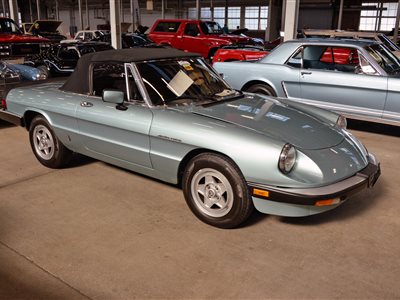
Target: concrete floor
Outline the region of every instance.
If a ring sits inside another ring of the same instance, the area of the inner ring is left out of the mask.
[[[81,157],[76,159],[71,167],[63,170],[51,170],[40,165],[31,152],[26,131],[0,122],[0,299],[102,299],[217,298],[242,299],[246,298],[379,299],[400,299],[400,216],[399,185],[400,137],[398,128],[358,124],[363,130],[352,130],[381,161],[383,174],[373,190],[361,193],[337,209],[324,214],[305,218],[283,218],[255,213],[243,228],[232,230],[216,229],[197,220],[186,206],[180,189],[100,162]],[[366,129],[378,131],[367,133]]]

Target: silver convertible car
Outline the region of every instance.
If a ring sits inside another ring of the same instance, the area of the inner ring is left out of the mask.
[[[1,118],[22,126],[29,130],[30,143],[34,154],[43,165],[52,168],[59,168],[66,165],[73,151],[152,177],[181,186],[188,205],[195,215],[204,222],[222,228],[236,227],[247,219],[254,207],[261,212],[285,216],[305,216],[319,213],[335,208],[356,192],[374,185],[380,173],[379,161],[358,140],[345,129],[345,119],[333,113],[307,105],[295,104],[269,97],[235,91],[198,55],[171,49],[142,49],[138,48],[97,52],[81,57],[74,72],[65,83],[48,83],[16,88],[9,92],[0,112]]]
[[[213,65],[235,89],[288,98],[292,100],[332,110],[352,118],[400,126],[400,62],[387,47],[380,43],[368,40],[305,39],[288,41],[282,44],[264,58],[256,62],[240,62],[218,63]]]

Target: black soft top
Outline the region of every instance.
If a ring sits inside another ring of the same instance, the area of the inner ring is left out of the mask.
[[[78,60],[78,63],[74,71],[60,89],[66,91],[82,94],[89,94],[90,90],[89,81],[89,75],[90,65],[94,63],[126,63],[173,58],[198,57],[201,55],[182,51],[172,48],[131,48],[129,49],[110,50],[90,53],[83,56]]]

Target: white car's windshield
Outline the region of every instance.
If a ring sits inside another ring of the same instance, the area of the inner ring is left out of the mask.
[[[368,52],[374,59],[385,71],[388,75],[393,75],[397,74],[400,70],[400,60],[386,47],[381,44],[379,45],[373,45],[365,48]]]
[[[232,89],[213,71],[208,66],[202,58],[184,58],[177,60],[172,60],[152,61],[144,63],[136,63],[137,67],[145,85],[148,93],[154,105],[173,105],[180,104],[201,103],[215,101],[240,95],[240,93]]]

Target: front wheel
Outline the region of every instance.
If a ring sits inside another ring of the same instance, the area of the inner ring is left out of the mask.
[[[40,163],[47,167],[52,168],[60,168],[66,165],[69,161],[72,156],[72,152],[64,146],[54,133],[51,127],[45,118],[41,116],[38,116],[33,119],[29,130],[29,134],[31,147],[33,152]]]
[[[183,175],[183,190],[186,202],[192,211],[199,219],[208,224],[222,228],[233,228],[238,226],[248,218],[253,209],[253,204],[245,181],[240,171],[236,165],[226,157],[217,154],[205,153],[194,157],[189,163]]]

